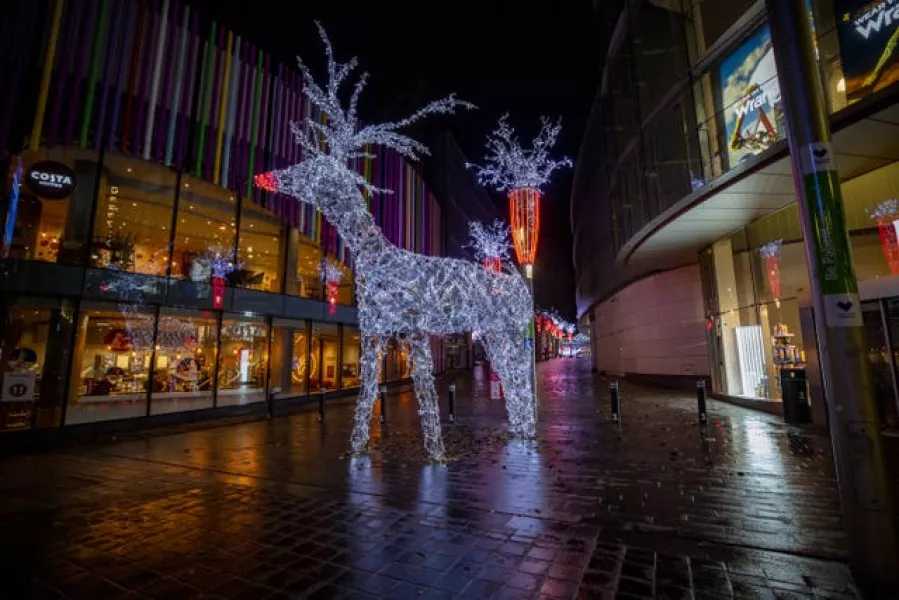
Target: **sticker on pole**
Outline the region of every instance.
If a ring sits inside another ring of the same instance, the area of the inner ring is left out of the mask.
[[[829,142],[816,142],[808,145],[800,154],[800,164],[803,175],[836,170],[836,166],[831,145]]]
[[[827,326],[834,327],[859,327],[863,326],[862,317],[860,307],[860,302],[858,294],[824,294],[825,312],[825,318]]]
[[[33,401],[36,378],[35,372],[24,371],[26,372],[7,372],[3,377],[2,397],[0,397],[0,402],[28,402]]]

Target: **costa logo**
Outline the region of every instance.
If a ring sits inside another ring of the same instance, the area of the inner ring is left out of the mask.
[[[50,199],[61,199],[70,196],[76,185],[76,177],[74,171],[66,165],[52,161],[42,161],[31,166],[26,173],[25,181],[31,191],[41,198]]]

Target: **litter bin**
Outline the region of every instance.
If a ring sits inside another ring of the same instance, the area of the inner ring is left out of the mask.
[[[781,368],[781,386],[783,398],[783,414],[785,422],[792,424],[812,423],[810,407],[808,400],[807,385],[805,369],[801,368]]]

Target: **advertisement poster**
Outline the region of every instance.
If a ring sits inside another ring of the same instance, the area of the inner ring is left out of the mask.
[[[899,5],[899,0],[835,0],[835,10],[842,62],[848,100],[852,102],[899,80]]]
[[[742,161],[762,152],[785,136],[785,125],[779,85],[769,28],[763,27],[720,64],[719,80],[722,111],[725,127],[729,169],[735,167]]]

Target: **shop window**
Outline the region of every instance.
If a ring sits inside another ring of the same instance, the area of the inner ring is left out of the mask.
[[[74,424],[145,416],[155,325],[155,310],[142,305],[94,303],[84,302],[78,318],[70,381],[69,402],[66,413],[66,424]]]
[[[52,371],[53,365],[46,364],[47,348],[50,341],[51,310],[36,303],[21,301],[7,312],[5,321],[2,325],[2,347],[10,349],[8,358],[0,368],[0,387],[2,394],[0,401],[0,431],[30,429],[35,418],[35,411],[38,406],[47,406],[47,402],[41,402],[42,381],[48,371]],[[49,408],[53,409],[55,403],[51,401]]]
[[[289,282],[287,293],[314,300],[323,300],[323,289],[321,271],[322,249],[310,239],[296,231],[290,233],[298,240],[295,273],[294,280]]]
[[[22,155],[21,163],[13,159],[4,192],[4,200],[17,198],[17,202],[9,202],[8,206],[14,211],[9,251],[11,258],[81,265],[90,224],[89,219],[98,169],[97,153],[93,151],[54,148],[28,152]],[[12,188],[14,176],[19,179],[20,184],[15,194]]]
[[[730,395],[763,399],[768,397],[769,377],[766,361],[766,337],[762,326],[759,322],[756,306],[744,309],[728,311],[720,315],[721,341],[723,348],[724,372],[727,388],[726,393]]]
[[[172,274],[197,283],[206,283],[218,272],[225,278],[234,270],[235,259],[234,246],[237,230],[236,225],[236,194],[207,182],[183,175],[179,199],[172,267]]]
[[[390,382],[406,379],[410,376],[407,356],[407,346],[405,342],[391,338],[387,345],[386,380]]]
[[[217,319],[214,313],[165,308],[160,311],[157,327],[155,363],[151,388],[151,415],[202,409],[212,407],[218,347],[218,328]]]
[[[113,268],[128,272],[164,276],[167,272],[174,200],[176,192],[177,176],[173,171],[155,164],[108,153],[102,171],[96,206],[94,236],[91,251],[91,266],[102,268]]]
[[[313,361],[309,358],[307,325],[305,321],[294,321],[282,319],[274,319],[271,370],[271,388],[280,397],[291,397],[305,395],[309,371],[317,372],[318,363],[317,356],[313,352]]]
[[[767,389],[767,398],[774,400],[782,400],[781,379],[781,369],[786,368],[801,368],[805,367],[806,355],[802,336],[798,302],[795,298],[761,305],[759,309],[761,329],[764,333]]]
[[[688,30],[692,39],[688,40],[689,46],[693,49],[692,56],[694,62],[706,54],[709,48],[715,44],[732,25],[755,4],[755,0],[730,0],[726,3],[719,0],[685,0],[684,4],[689,5],[688,14],[691,25]]]
[[[313,323],[311,367],[309,385],[310,393],[321,393],[338,389],[339,359],[339,345],[337,325],[325,323]]]
[[[361,334],[357,327],[345,326],[343,328],[341,374],[341,381],[342,389],[346,389],[359,387],[360,381]]]
[[[245,198],[242,202],[242,210],[239,225],[239,247],[238,252],[240,268],[231,275],[232,283],[240,287],[256,290],[280,293],[283,264],[283,251],[286,246],[283,239],[283,229],[278,218]]]
[[[218,378],[218,406],[245,404],[265,401],[265,375],[268,368],[268,327],[263,317],[236,317],[226,315],[222,322],[221,339],[221,360]]]

